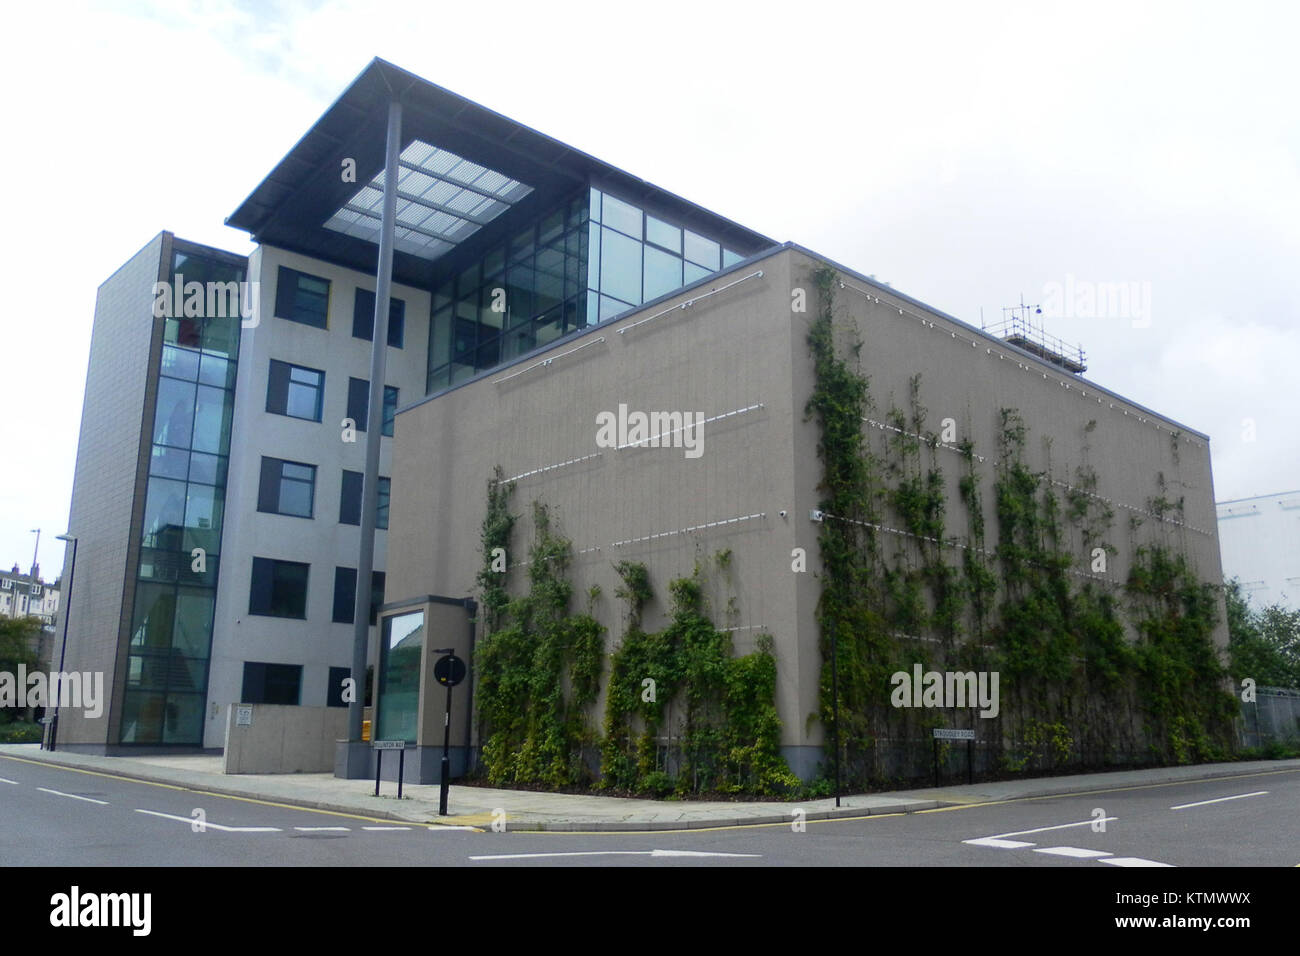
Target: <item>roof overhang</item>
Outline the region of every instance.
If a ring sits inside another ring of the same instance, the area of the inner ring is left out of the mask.
[[[393,268],[395,281],[428,289],[457,265],[459,247],[476,234],[492,235],[516,219],[540,211],[594,181],[630,200],[645,202],[747,254],[773,244],[771,240],[378,58],[373,60],[226,221],[227,225],[248,232],[254,240],[371,273],[377,268],[377,189],[382,189],[388,103],[395,97],[401,102],[403,167]],[[355,181],[344,181],[346,161],[355,161]]]

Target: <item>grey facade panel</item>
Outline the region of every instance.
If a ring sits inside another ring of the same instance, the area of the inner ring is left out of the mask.
[[[143,506],[141,460],[147,465],[148,447],[142,448],[142,431],[152,419],[152,396],[156,386],[156,363],[150,364],[162,321],[153,319],[153,290],[170,244],[170,235],[162,232],[101,285],[97,296],[69,520],[69,532],[79,538],[74,576],[69,546],[62,575],[73,584],[72,600],[62,608],[57,630],[61,646],[64,615],[69,615],[65,670],[103,672],[105,689],[112,703],[93,721],[74,709],[64,709],[59,716],[59,745],[104,745],[115,741],[122,679],[118,664],[125,653],[119,638],[123,627],[129,628],[131,577],[138,548],[138,509]]]

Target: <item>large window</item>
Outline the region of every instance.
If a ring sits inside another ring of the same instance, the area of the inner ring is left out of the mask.
[[[316,466],[309,464],[264,457],[261,462],[258,511],[307,518],[313,517],[314,491]]]
[[[298,366],[272,359],[270,363],[266,409],[268,412],[317,422],[321,421],[322,415],[325,373],[319,370]]]
[[[245,662],[240,702],[250,704],[265,704],[298,705],[300,700],[302,666],[259,662]]]
[[[346,415],[354,421],[357,431],[366,431],[368,422],[369,381],[364,379],[349,378],[347,411]],[[392,437],[399,392],[398,388],[391,386],[384,386],[382,436]]]
[[[332,622],[337,623],[354,623],[355,609],[355,596],[357,572],[356,568],[336,567]],[[369,612],[369,624],[375,624],[378,607],[382,605],[385,580],[385,572],[375,570],[372,574],[371,602]]]
[[[327,328],[327,322],[330,280],[297,271],[281,265],[278,270],[275,306],[275,316],[322,329]]]
[[[306,602],[309,566],[305,563],[253,557],[249,614],[300,619],[306,619]]]
[[[372,340],[376,302],[376,294],[368,290],[357,288],[354,302],[353,337],[360,338],[368,341]],[[404,301],[390,296],[389,320],[387,334],[388,346],[401,349],[404,343]]]

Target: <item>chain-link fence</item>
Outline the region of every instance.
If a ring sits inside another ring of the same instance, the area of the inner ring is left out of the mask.
[[[1242,703],[1243,727],[1243,744],[1247,747],[1260,747],[1276,742],[1287,742],[1300,741],[1300,690],[1270,687],[1257,687],[1255,701]]]

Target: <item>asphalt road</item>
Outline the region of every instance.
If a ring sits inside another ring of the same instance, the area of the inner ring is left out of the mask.
[[[0,757],[0,865],[79,867],[112,866],[782,866],[1144,867],[1157,866],[1265,867],[1300,866],[1300,770],[1021,800],[908,814],[717,829],[644,833],[539,833],[418,825],[279,805]]]

